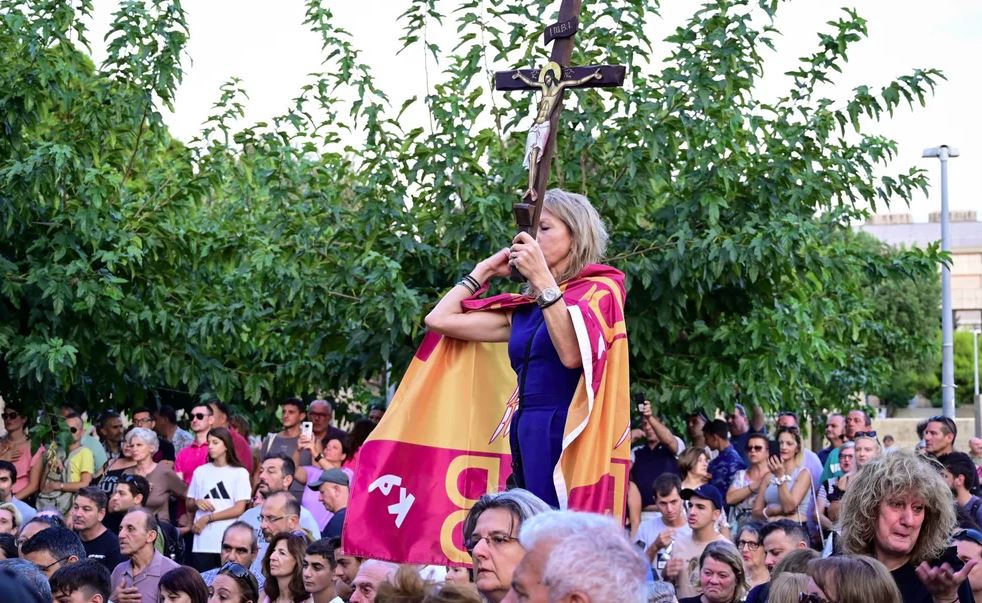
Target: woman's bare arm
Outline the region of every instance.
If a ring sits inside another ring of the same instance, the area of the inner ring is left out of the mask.
[[[461,302],[471,296],[471,292],[465,287],[459,284],[450,289],[426,317],[425,324],[431,330],[447,336],[470,341],[502,342],[508,340],[511,331],[510,314],[503,312],[480,312],[464,313]],[[508,263],[510,251],[505,248],[478,264],[469,275],[481,285],[494,276],[506,276],[510,271]]]

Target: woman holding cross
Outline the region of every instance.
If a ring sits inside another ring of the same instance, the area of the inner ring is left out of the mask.
[[[618,463],[627,453],[620,450],[629,432],[623,273],[597,263],[605,251],[608,236],[599,216],[585,196],[554,189],[546,192],[536,238],[520,232],[511,244],[481,262],[442,298],[426,319],[427,327],[447,337],[480,342],[508,342],[508,357],[516,375],[518,406],[508,424],[512,461],[512,482],[528,489],[554,507],[573,507],[621,514],[627,483],[602,479],[627,468]],[[494,277],[508,277],[513,266],[528,279],[522,294],[504,294],[482,299],[477,297]],[[594,435],[589,426],[602,423],[617,434]],[[593,465],[595,471],[588,477],[574,475],[578,465]],[[589,458],[601,451],[603,458]],[[510,420],[506,408],[504,422]]]

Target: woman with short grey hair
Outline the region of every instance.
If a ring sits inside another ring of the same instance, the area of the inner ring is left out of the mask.
[[[470,509],[463,523],[463,533],[465,548],[472,555],[475,585],[485,599],[492,603],[501,603],[511,586],[513,572],[526,552],[518,540],[519,529],[524,522],[533,516],[552,510],[546,503],[527,490],[517,488],[505,492],[486,494]]]
[[[125,442],[135,466],[125,470],[119,482],[126,483],[126,475],[138,475],[144,477],[150,484],[150,494],[143,505],[154,513],[158,520],[171,522],[169,511],[169,500],[172,495],[183,499],[187,494],[187,485],[182,478],[174,472],[172,464],[163,462],[158,463],[153,460],[153,455],[159,448],[159,440],[154,432],[146,428],[134,427],[126,434]]]

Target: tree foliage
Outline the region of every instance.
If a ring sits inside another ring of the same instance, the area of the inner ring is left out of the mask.
[[[520,164],[532,98],[491,92],[491,70],[538,65],[547,59],[536,26],[550,21],[552,3],[413,2],[401,16],[407,49],[421,44],[441,68],[425,98],[391,98],[378,86],[354,41],[324,4],[308,0],[306,24],[323,39],[324,64],[280,117],[236,129],[245,92],[234,79],[225,85],[199,137],[184,142],[171,139],[161,117],[181,81],[180,59],[189,31],[178,1],[124,1],[110,31],[107,62],[97,68],[87,59],[83,23],[91,2],[0,0],[5,25],[0,35],[0,113],[5,133],[0,145],[0,394],[49,404],[66,398],[87,406],[137,403],[149,394],[214,395],[244,405],[297,393],[352,391],[363,399],[389,365],[398,377],[418,341],[426,308],[472,264],[511,239],[510,207],[526,180]],[[754,90],[773,46],[778,2],[709,1],[670,36],[671,54],[654,64],[645,25],[657,16],[657,1],[601,0],[585,3],[573,62],[627,64],[630,81],[622,90],[576,93],[566,99],[552,184],[590,195],[612,230],[610,262],[627,273],[633,380],[665,413],[699,407],[726,408],[738,400],[810,410],[839,405],[853,392],[877,386],[891,370],[892,354],[924,343],[880,313],[869,289],[934,270],[935,250],[890,252],[857,242],[849,223],[879,204],[907,201],[927,183],[921,170],[877,176],[897,145],[870,129],[900,106],[922,103],[942,74],[928,68],[855,90],[846,102],[833,102],[818,93],[844,66],[848,49],[867,34],[864,20],[850,10],[818,35],[817,49],[789,73],[789,92],[773,104],[757,100]],[[426,38],[428,22],[455,25],[459,38],[447,49]],[[427,123],[409,124],[404,111],[422,102]]]

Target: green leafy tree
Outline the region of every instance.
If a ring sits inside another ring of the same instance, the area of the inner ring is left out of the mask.
[[[511,240],[510,207],[525,182],[521,159],[531,97],[491,92],[491,69],[538,65],[547,59],[534,26],[549,12],[549,2],[494,4],[466,0],[445,16],[434,0],[413,2],[401,17],[406,48],[421,45],[441,66],[425,98],[389,99],[328,7],[309,0],[306,25],[321,35],[325,63],[280,117],[236,130],[245,92],[233,78],[219,91],[214,113],[193,141],[173,141],[160,118],[181,79],[180,60],[188,33],[180,3],[161,0],[124,2],[110,31],[109,58],[97,68],[86,58],[83,22],[91,3],[0,1],[5,27],[0,33],[0,113],[7,136],[0,143],[0,387],[3,396],[52,403],[68,398],[89,408],[138,402],[147,396],[216,396],[246,406],[259,422],[271,419],[270,407],[254,403],[296,393],[349,392],[359,404],[378,394],[383,374],[400,375],[420,338],[424,311],[473,263]],[[714,409],[749,400],[765,407],[816,411],[881,384],[897,351],[918,347],[918,336],[884,320],[869,289],[935,268],[935,250],[883,252],[853,237],[849,224],[877,204],[906,201],[927,182],[919,170],[877,177],[897,145],[869,129],[903,104],[921,103],[941,74],[921,69],[875,86],[857,88],[851,99],[838,104],[817,94],[844,66],[847,50],[866,34],[865,22],[850,10],[818,36],[817,52],[802,58],[785,97],[765,104],[753,95],[773,39],[777,2],[708,2],[669,38],[670,56],[655,66],[644,24],[656,16],[657,2],[610,0],[586,3],[574,63],[614,62],[628,65],[629,83],[622,90],[571,94],[563,117],[552,184],[590,195],[611,226],[610,262],[628,273],[632,376],[665,413],[700,407]],[[452,20],[460,37],[447,49],[426,38],[427,23]],[[423,126],[407,123],[404,111],[421,103],[428,116]]]

